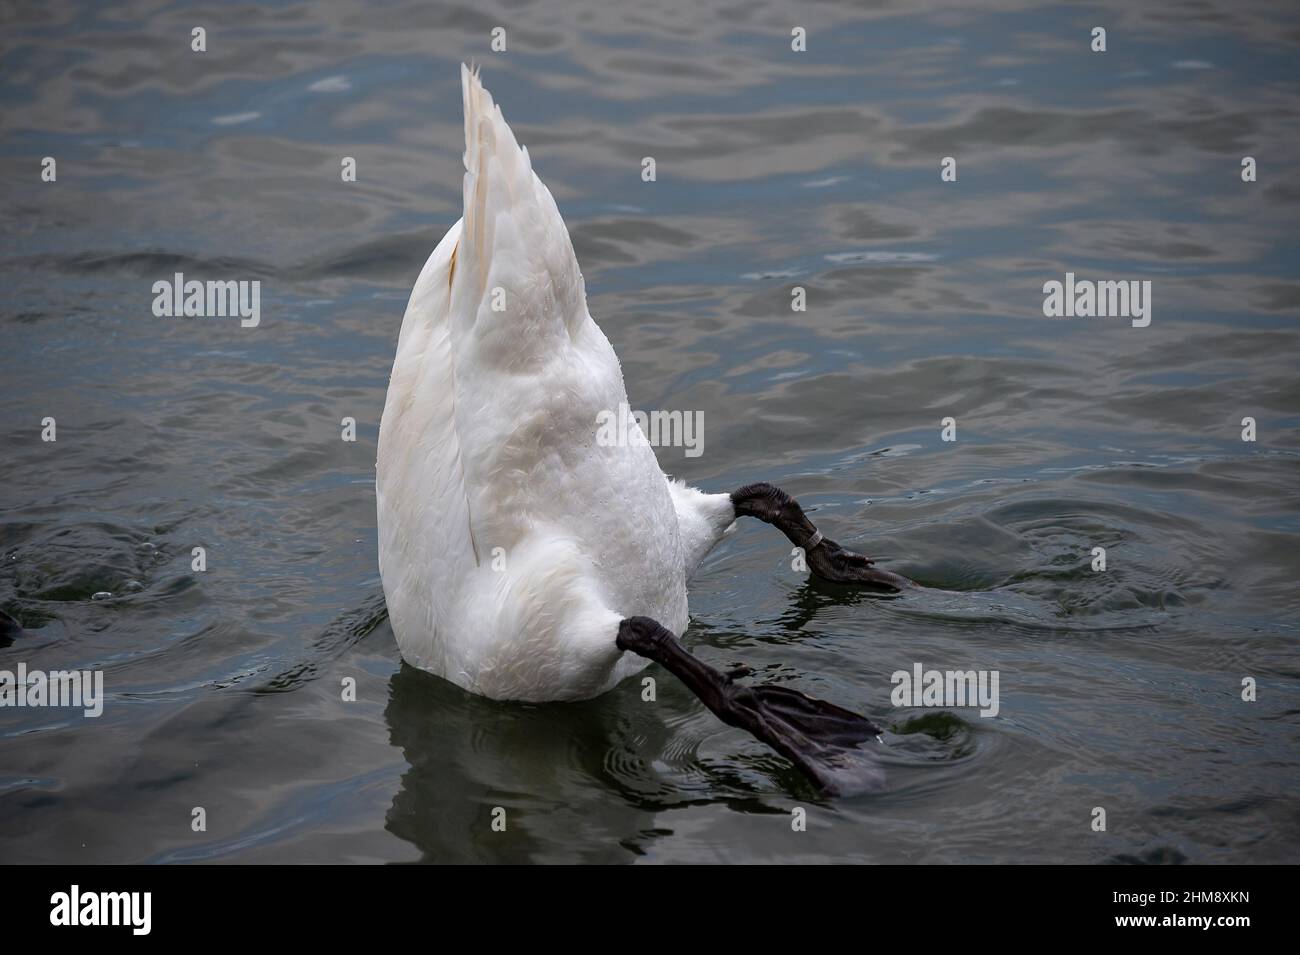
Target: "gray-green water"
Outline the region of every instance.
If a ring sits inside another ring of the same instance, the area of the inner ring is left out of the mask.
[[[1206,3],[797,5],[705,2],[192,5],[19,3],[0,12],[0,376],[0,604],[30,631],[0,654],[0,668],[102,668],[108,700],[99,720],[56,709],[0,709],[0,858],[4,861],[1296,861],[1300,858],[1298,625],[1300,394],[1296,374],[1300,20],[1287,4]],[[871,599],[793,574],[786,541],[764,525],[744,525],[711,556],[692,588],[689,646],[714,665],[735,663],[866,713],[888,727],[886,791],[848,800],[823,800],[762,744],[723,726],[662,672],[658,703],[642,703],[636,680],[589,704],[540,706],[492,704],[401,665],[384,613],[376,563],[373,476],[377,426],[405,298],[423,260],[460,211],[460,60],[473,57],[568,220],[597,319],[621,356],[633,406],[703,411],[705,454],[660,449],[664,468],[711,491],[769,479],[796,494],[828,534],[927,585],[897,601]],[[891,707],[889,674],[914,665],[1000,671],[1000,714]],[[1044,318],[1042,284],[1070,271],[1091,279],[1150,279],[1154,320]],[[173,276],[262,281],[262,320],[154,318],[151,284]],[[192,27],[207,28],[207,53],[190,52]],[[794,25],[808,29],[807,53],[789,49]],[[341,182],[341,157],[357,159],[358,182]],[[807,312],[790,311],[792,286],[807,288]],[[1088,50],[1097,25],[1108,28],[1108,52]],[[957,159],[957,182],[940,182],[942,157]],[[1258,182],[1241,181],[1242,157],[1258,160]],[[508,52],[488,48],[496,25],[507,28]],[[358,441],[340,441],[342,417],[358,421]],[[657,182],[641,181],[642,157],[656,157]],[[57,182],[40,181],[44,156],[57,159]],[[207,572],[189,569],[196,545],[207,547]],[[957,442],[939,440],[945,416],[957,419]],[[42,418],[56,418],[57,442],[41,441]],[[1242,702],[1242,678],[1258,681],[1258,701]],[[495,806],[507,808],[507,832],[490,829]],[[207,832],[191,831],[192,808],[206,809]],[[1089,568],[1095,546],[1107,548],[1106,572]],[[1107,832],[1090,829],[1095,806],[1107,809]],[[789,825],[796,806],[809,811],[806,833]],[[1240,439],[1245,416],[1257,420],[1258,441]]]

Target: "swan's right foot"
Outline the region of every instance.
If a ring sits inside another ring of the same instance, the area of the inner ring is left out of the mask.
[[[877,788],[883,783],[883,771],[859,745],[879,737],[881,729],[861,715],[779,685],[747,686],[734,682],[732,676],[708,666],[685,650],[670,631],[648,617],[633,617],[621,621],[617,638],[618,647],[655,661],[673,673],[723,722],[746,730],[777,750],[826,792],[845,795]]]
[[[745,485],[730,495],[736,516],[751,516],[777,527],[797,546],[803,549],[808,567],[819,578],[836,583],[862,585],[881,590],[895,592],[911,586],[912,582],[898,574],[875,567],[870,558],[847,549],[824,537],[807,516],[797,501],[782,489],[767,483]]]
[[[872,559],[843,547],[834,541],[820,536],[818,531],[818,541],[805,546],[805,556],[808,567],[818,578],[836,583],[866,585],[887,590],[901,590],[911,585],[911,581],[897,574],[875,566]]]

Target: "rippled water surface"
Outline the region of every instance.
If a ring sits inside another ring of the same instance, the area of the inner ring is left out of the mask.
[[[958,4],[594,3],[313,3],[272,5],[8,4],[0,14],[1,606],[28,632],[0,653],[0,668],[102,668],[109,699],[99,720],[56,709],[0,709],[0,856],[5,861],[1300,861],[1298,624],[1300,392],[1297,377],[1300,19],[1285,3]],[[769,527],[745,523],[712,554],[692,586],[689,646],[714,666],[736,665],[867,713],[885,726],[887,785],[881,794],[826,800],[768,748],[720,723],[662,671],[654,706],[633,680],[591,703],[543,706],[490,703],[400,664],[377,575],[373,480],[378,421],[405,299],[425,257],[460,212],[460,61],[472,57],[561,206],[586,277],[591,310],[619,353],[634,406],[703,411],[704,454],[658,449],[665,470],[715,492],[766,479],[796,493],[827,533],[925,585],[897,600],[874,599],[791,572],[788,543]],[[1000,713],[892,707],[890,674],[915,664],[1000,671]],[[1044,318],[1042,284],[1065,275],[1152,281],[1153,321]],[[262,281],[262,321],[154,318],[151,285],[174,275]],[[1088,50],[1095,25],[1108,28],[1108,52]],[[808,29],[808,52],[790,51],[792,26]],[[1241,157],[1257,158],[1258,182],[1242,183]],[[495,25],[507,27],[508,52],[488,49]],[[957,182],[939,181],[942,157],[957,158]],[[193,26],[206,27],[208,52],[190,52]],[[341,182],[341,157],[357,159],[358,182]],[[793,807],[809,809],[807,832],[791,832]],[[339,440],[343,416],[359,422],[354,444]],[[790,311],[793,286],[807,288],[807,311]],[[39,180],[44,156],[57,159],[57,182]],[[642,157],[656,157],[657,182],[641,181]],[[495,806],[507,808],[507,832],[490,831]],[[1258,681],[1258,701],[1242,702],[1242,678]],[[57,419],[57,442],[40,440],[44,417]],[[191,548],[202,545],[209,567],[191,572]]]

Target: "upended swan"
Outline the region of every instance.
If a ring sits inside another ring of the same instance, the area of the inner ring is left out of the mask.
[[[811,572],[826,580],[898,591],[909,582],[821,535],[793,498],[768,483],[749,484],[731,493],[706,493],[667,478],[647,443],[598,441],[598,415],[627,414],[629,432],[639,427],[630,415],[619,359],[587,310],[584,283],[566,227],[555,202],[476,73],[462,66],[465,143],[462,217],[438,244],[417,278],[402,324],[379,433],[376,479],[379,561],[390,621],[404,660],[475,693],[499,700],[559,701],[595,698],[655,660],[686,685],[718,717],[768,743],[827,791],[846,792],[866,788],[880,774],[858,748],[882,732],[865,717],[778,685],[748,686],[693,657],[678,640],[688,625],[687,581],[737,518],[750,515],[775,526],[805,552]]]

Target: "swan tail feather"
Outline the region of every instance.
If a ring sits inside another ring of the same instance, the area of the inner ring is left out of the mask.
[[[567,229],[549,190],[534,173],[527,150],[521,147],[476,71],[462,65],[462,86],[465,128],[464,231],[453,281],[453,315],[458,317],[462,342],[475,348],[477,362],[488,365],[512,365],[541,359],[578,331],[588,318],[583,281]]]

